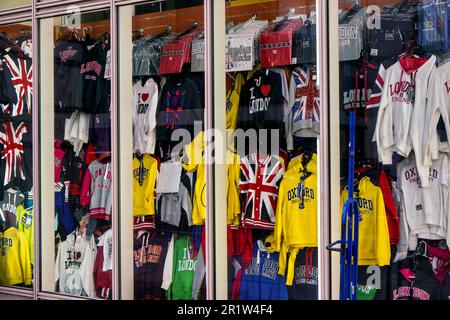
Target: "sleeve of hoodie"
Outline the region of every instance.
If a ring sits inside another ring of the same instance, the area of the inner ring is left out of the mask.
[[[395,202],[392,193],[392,191],[387,178],[386,174],[383,170],[379,177],[379,187],[381,188],[386,210],[388,225],[389,229],[390,241],[392,243],[397,243],[399,236],[399,222]]]
[[[376,237],[377,241],[376,252],[378,264],[380,266],[390,265],[391,252],[390,251],[390,244],[389,231],[386,214],[384,201],[383,196],[381,189],[378,189],[377,196],[377,232]]]
[[[153,81],[153,93],[151,98],[150,103],[149,109],[146,115],[146,119],[145,124],[146,124],[145,131],[148,137],[149,141],[148,140],[149,150],[148,151],[152,154],[154,153],[156,141],[156,112],[159,98],[158,93],[158,88],[157,84]]]
[[[168,249],[165,262],[164,264],[163,275],[163,281],[161,287],[163,289],[167,291],[168,291],[172,283],[173,272],[174,250],[174,244],[175,240],[174,239],[175,235],[173,234],[169,243]]]
[[[91,195],[92,197],[91,190],[91,175],[90,166],[87,170],[82,183],[80,198],[80,203],[83,207],[89,205],[91,201]]]
[[[294,146],[293,145],[293,128],[292,109],[295,103],[296,91],[296,83],[294,77],[295,77],[294,72],[291,76],[289,88],[289,96],[288,107],[285,113],[285,125],[286,135],[287,149],[289,150],[293,150]]]
[[[145,204],[146,212],[149,212],[150,216],[155,214],[155,194],[157,177],[158,175],[157,162],[156,160],[152,162],[150,169],[150,176],[149,178],[150,180],[145,191]]]
[[[396,256],[393,262],[396,262],[405,259],[407,256],[408,248],[409,228],[406,217],[406,214],[404,210],[405,206],[403,194],[401,190],[401,175],[403,166],[406,162],[401,161],[399,164],[397,170],[397,176],[398,178],[397,187],[394,191],[396,195],[397,199],[400,203],[398,212],[399,219],[400,237],[399,242],[397,245],[397,251]]]
[[[383,88],[380,105],[377,117],[375,132],[375,137],[378,151],[379,155],[379,159],[383,164],[388,165],[392,164],[392,147],[394,146],[395,142],[393,134],[393,111],[391,106],[389,102],[389,86],[384,86]],[[389,77],[385,80],[389,82]]]
[[[437,134],[437,127],[439,120],[442,114],[443,119],[448,119],[447,109],[446,108],[445,97],[443,97],[444,90],[439,90],[443,84],[439,76],[440,73],[437,69],[432,76],[430,82],[427,95],[427,100],[425,117],[425,128],[423,134],[424,143],[423,146],[423,164],[426,168],[430,168],[432,164],[432,160],[436,160],[438,156],[438,149],[435,143]],[[421,175],[422,183],[425,186],[429,185],[427,179],[423,180]],[[447,136],[449,133],[448,122],[445,120]]]
[[[95,241],[92,236],[91,239],[87,242],[85,250],[84,258],[80,266],[80,271],[83,288],[85,292],[90,298],[96,298],[96,293],[94,279],[94,265],[97,252],[97,247],[96,249]]]
[[[30,253],[27,239],[26,238],[24,233],[18,233],[19,241],[19,250],[20,258],[22,273],[23,280],[25,285],[31,285],[32,281],[32,275],[31,266]]]
[[[431,131],[430,130],[430,125],[427,125],[427,108],[436,102],[432,102],[425,105],[416,105],[413,109],[411,119],[410,134],[419,177],[420,177],[423,188],[429,186],[428,175],[429,166],[425,165],[424,158],[424,144],[428,145],[429,158],[435,157],[439,151],[439,144],[437,140],[438,135],[436,129],[437,123],[439,119],[440,111],[437,115],[436,123],[433,130]],[[438,94],[436,93],[434,88],[433,81],[428,78],[426,82],[428,88],[425,88],[428,98]],[[432,72],[431,79],[435,78],[435,72]],[[425,142],[425,135],[427,139],[430,139],[430,143]],[[428,138],[427,131],[430,131],[430,133]],[[431,98],[432,101],[435,98]]]
[[[285,232],[284,227],[284,222],[285,218],[284,216],[287,211],[284,186],[283,182],[281,182],[279,190],[279,194],[277,202],[274,231],[274,246],[273,246],[275,251],[280,252],[283,239],[283,233]]]

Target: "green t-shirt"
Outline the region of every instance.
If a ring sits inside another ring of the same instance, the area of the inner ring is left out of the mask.
[[[192,300],[192,290],[193,282],[197,260],[197,257],[193,257],[193,252],[192,241],[188,235],[179,235],[174,245],[173,260],[173,270],[172,283],[167,293],[168,295],[168,299],[177,300]]]

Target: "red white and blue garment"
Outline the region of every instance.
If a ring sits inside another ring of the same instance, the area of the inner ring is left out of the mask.
[[[320,92],[313,77],[313,71],[311,66],[304,65],[300,65],[293,70],[291,77],[289,92],[289,108],[286,117],[286,128],[288,147],[289,151],[293,149],[293,136],[304,137],[317,137],[320,133]]]
[[[3,65],[7,67],[11,75],[11,81],[17,95],[17,103],[2,106],[3,112],[9,113],[12,117],[31,114],[32,106],[32,64],[31,59],[26,59],[17,57],[11,54],[7,54],[2,57]]]
[[[25,179],[25,175],[23,165],[24,161],[23,159],[24,147],[22,142],[22,138],[25,133],[27,133],[27,129],[25,123],[21,122],[18,126],[14,126],[13,122],[4,122],[0,132],[0,145],[2,146],[1,155],[2,163],[3,163],[2,167],[5,170],[4,175],[3,185],[8,185],[14,178]]]
[[[274,229],[275,217],[278,195],[278,189],[284,173],[284,165],[283,161],[280,157],[273,155],[258,156],[256,152],[250,155],[241,159],[240,172],[240,180],[239,185],[241,192],[241,223],[243,227],[266,229]]]

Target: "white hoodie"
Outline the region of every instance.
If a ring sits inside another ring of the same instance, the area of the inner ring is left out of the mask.
[[[432,76],[428,90],[428,98],[426,110],[425,123],[423,153],[423,165],[428,169],[431,165],[431,161],[437,159],[438,151],[433,143],[434,136],[437,136],[437,126],[441,115],[443,120],[447,134],[450,138],[450,62],[448,62],[436,69]],[[450,149],[450,141],[446,143]]]
[[[411,58],[402,58],[396,63],[387,69],[376,126],[374,141],[376,141],[379,154],[379,159],[382,163],[387,165],[392,164],[392,156],[393,152],[397,152],[401,156],[408,157],[412,149],[415,151],[416,159],[423,177],[427,175],[422,165],[422,139],[424,127],[427,87],[428,88],[430,77],[435,69],[436,57],[433,55],[415,71],[409,74],[405,70],[402,64],[411,63]],[[410,100],[407,93],[410,86],[412,76],[415,80],[415,101]]]
[[[447,154],[441,154],[438,159],[433,161],[428,173],[428,177],[429,187],[423,188],[414,159],[414,155],[412,155],[398,164],[397,172],[398,184],[401,190],[403,206],[403,211],[400,220],[401,239],[398,248],[398,257],[401,253],[406,254],[407,246],[411,250],[415,250],[418,238],[423,238],[432,240],[445,239],[447,235],[447,212],[449,207],[448,202],[448,172],[449,160]]]
[[[143,86],[140,81],[139,81],[133,85],[133,89],[134,93],[133,98],[133,121],[134,143],[134,151],[136,152],[154,154],[156,141],[156,112],[158,101],[158,86],[152,78],[149,78]]]

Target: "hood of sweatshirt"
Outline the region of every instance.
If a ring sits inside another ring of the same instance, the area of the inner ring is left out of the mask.
[[[288,171],[301,172],[304,168],[302,163],[303,157],[304,156],[300,155],[290,161],[288,167]],[[315,153],[314,152],[310,160],[306,166],[306,170],[312,173],[317,174],[317,154]]]

